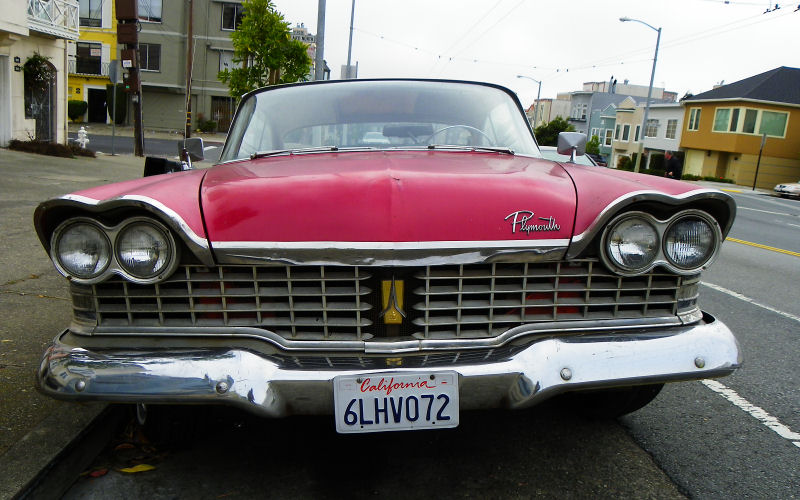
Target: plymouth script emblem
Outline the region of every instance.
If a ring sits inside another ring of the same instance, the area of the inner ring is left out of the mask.
[[[504,221],[511,219],[512,231],[512,235],[518,231],[525,232],[529,235],[532,232],[559,231],[561,228],[556,222],[554,217],[538,217],[534,219],[534,212],[526,210],[521,210],[512,213],[505,217]],[[538,223],[539,221],[543,221],[543,223]]]

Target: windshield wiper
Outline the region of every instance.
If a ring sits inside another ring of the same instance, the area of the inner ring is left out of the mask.
[[[313,153],[328,152],[339,152],[366,151],[377,150],[378,148],[368,146],[360,147],[349,147],[327,146],[321,146],[323,147],[283,149],[255,152],[250,155],[250,159],[254,159],[273,156],[288,155]]]
[[[298,154],[316,152],[338,151],[338,147],[334,146],[323,146],[325,147],[306,148],[284,149],[264,151],[255,152],[250,155],[250,160],[254,159],[272,156],[285,155]]]
[[[511,148],[507,147],[483,146],[465,146],[453,145],[431,144],[426,146],[428,150],[458,150],[465,151],[488,152],[494,152],[515,155],[515,153]]]

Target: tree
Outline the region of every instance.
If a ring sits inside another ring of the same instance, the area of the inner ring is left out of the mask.
[[[600,153],[599,149],[600,143],[599,137],[597,135],[593,135],[586,145],[585,149],[586,153],[591,154],[599,155]]]
[[[311,67],[311,58],[307,55],[305,43],[290,38],[289,23],[284,21],[283,15],[275,10],[271,0],[244,0],[242,4],[244,12],[241,22],[231,36],[234,49],[234,62],[242,64],[240,68],[227,69],[218,73],[219,80],[229,85],[229,91],[232,96],[237,98],[250,91],[263,86],[294,82],[304,80]]]
[[[535,136],[539,145],[548,146],[556,146],[559,132],[569,131],[567,132],[575,131],[575,128],[559,115],[556,118],[549,122],[536,127],[535,132]]]

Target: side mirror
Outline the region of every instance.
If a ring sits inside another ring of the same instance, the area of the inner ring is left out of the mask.
[[[585,154],[585,148],[587,140],[586,134],[575,132],[560,132],[558,136],[557,149],[558,154],[569,155],[570,159],[569,161],[574,162],[574,156],[580,156]]]
[[[182,161],[187,161],[187,159],[184,155],[184,150],[188,155],[188,160],[193,161],[202,161],[204,158],[204,147],[202,138],[189,138],[179,141],[178,142],[178,154]]]
[[[164,158],[152,157],[146,157],[145,162],[143,175],[144,177],[168,173],[179,172],[183,169],[180,162],[171,161]]]

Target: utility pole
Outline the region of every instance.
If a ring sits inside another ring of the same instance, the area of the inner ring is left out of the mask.
[[[122,68],[128,72],[123,75],[124,90],[131,95],[134,112],[134,154],[139,157],[144,156],[144,142],[142,124],[142,111],[140,73],[140,54],[138,40],[138,0],[116,0],[117,34],[117,42],[126,46],[121,50]]]
[[[191,92],[193,61],[194,45],[193,36],[193,0],[187,0],[188,14],[187,39],[186,84],[186,115],[185,138],[191,138],[192,121],[191,116],[192,112],[191,103]]]
[[[314,80],[324,80],[324,42],[325,20],[326,0],[318,0],[318,12],[317,31],[315,40],[316,45],[315,64]]]
[[[352,79],[351,58],[352,46],[353,30],[354,18],[355,0],[352,0],[351,9],[351,18],[350,23],[349,42],[348,46],[347,67],[347,79]]]

